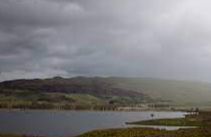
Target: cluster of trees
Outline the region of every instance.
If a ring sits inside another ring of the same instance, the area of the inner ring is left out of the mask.
[[[5,102],[0,102],[0,109],[51,109],[68,110],[103,110],[116,110],[117,106],[113,105],[89,105],[73,104],[60,104],[56,103],[42,102],[23,102],[19,103]]]
[[[169,108],[171,106],[168,104],[149,104],[148,107],[151,108]]]

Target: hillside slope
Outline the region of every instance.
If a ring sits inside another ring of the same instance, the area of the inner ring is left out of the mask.
[[[211,105],[211,85],[210,83],[202,82],[184,81],[172,80],[166,80],[147,78],[112,78],[109,80],[114,82],[117,87],[125,89],[128,89],[143,93],[154,99],[161,100],[169,101],[175,103],[175,104],[188,105]]]
[[[132,105],[145,102],[151,100],[148,96],[140,92],[133,90],[128,89],[120,88],[116,86],[111,82],[106,79],[102,78],[91,78],[79,77],[67,79],[57,77],[50,79],[45,79],[21,80],[7,81],[0,83],[0,107],[5,108],[11,107],[14,108],[41,108],[53,108],[58,107],[67,108],[71,108],[75,109],[75,107],[79,108],[102,107],[107,107],[112,108],[118,106],[125,106]]]
[[[97,105],[128,105],[142,103],[158,103],[163,102],[174,105],[211,105],[211,84],[207,83],[184,81],[169,80],[165,80],[146,78],[130,78],[110,77],[106,78],[98,77],[84,77],[66,78],[56,77],[51,79],[44,79],[22,80],[6,81],[0,83],[0,103],[11,102],[12,100],[14,104],[25,101],[30,104],[39,102],[44,103],[57,105],[59,104],[68,105],[72,104],[76,105],[90,105],[88,106]]]

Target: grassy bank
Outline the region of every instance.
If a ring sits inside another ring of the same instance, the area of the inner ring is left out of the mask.
[[[210,133],[209,129],[201,129],[203,128],[195,129],[182,129],[175,131],[170,131],[154,129],[144,128],[130,128],[126,129],[119,129],[103,130],[95,131],[83,134],[77,137],[211,137],[211,133]]]
[[[199,126],[203,125],[202,121],[203,122],[198,116],[194,115],[189,115],[184,118],[167,119],[161,119],[151,120],[143,121],[133,122],[127,123],[125,124],[141,125],[149,125],[164,126]]]
[[[136,124],[145,125],[149,125],[164,126],[200,126],[201,124],[202,123],[194,120],[193,121],[185,119],[186,118],[181,118],[179,119],[162,119],[156,120],[142,121],[138,122],[126,123],[129,124]]]
[[[163,130],[146,128],[137,128],[117,129],[99,130],[97,131],[89,132],[79,136],[77,137],[211,137],[211,112],[200,112],[199,115],[189,115],[184,118],[176,119],[164,119],[154,120],[135,122],[129,124],[155,125],[170,126],[198,126],[198,128],[190,129],[183,129],[172,131]]]

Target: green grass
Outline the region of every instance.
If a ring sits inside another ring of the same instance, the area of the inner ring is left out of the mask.
[[[211,127],[211,112],[203,111],[205,112],[199,112],[198,114],[186,115],[185,118],[163,119],[158,119],[142,121],[132,122],[127,122],[127,124],[148,125],[166,126],[187,126],[202,127],[206,126],[207,127]]]
[[[129,128],[127,129],[113,129],[105,130],[101,130],[90,132],[84,134],[79,136],[80,137],[143,137],[151,135],[156,135],[166,133],[166,131],[156,130],[140,128]]]
[[[152,120],[148,121],[136,122],[136,124],[154,125],[173,126],[198,126],[198,128],[182,129],[177,130],[173,131],[162,130],[149,128],[134,128],[118,129],[98,130],[86,133],[79,136],[77,137],[211,137],[211,112],[200,112],[200,114],[198,115],[190,115],[183,119],[166,119]]]
[[[114,108],[115,107],[119,105],[123,105],[127,104],[128,105],[136,103],[130,97],[129,99],[121,97],[115,97],[115,99],[112,97],[104,98],[106,97],[98,97],[93,95],[85,94],[79,94],[59,93],[44,93],[27,91],[14,90],[16,91],[12,91],[5,93],[0,93],[0,108],[7,109],[7,108],[12,109],[12,108],[23,109],[54,109],[85,110],[89,110],[93,109],[100,110],[105,110],[105,109],[109,110],[113,110]],[[115,104],[110,104],[111,99],[114,103]]]
[[[68,98],[69,98],[76,101],[77,103],[87,105],[102,105],[106,102],[102,102],[104,101],[100,99],[91,95],[85,94],[69,94],[71,95],[66,94],[65,96]]]
[[[170,131],[154,129],[144,128],[130,128],[126,129],[118,129],[100,130],[91,132],[83,134],[77,137],[211,137],[211,135],[209,131],[207,133],[206,129],[183,129],[175,131]]]
[[[162,119],[152,120],[144,121],[136,122],[126,123],[129,124],[146,125],[150,125],[165,126],[200,126],[202,123],[201,122],[194,119],[180,118],[176,118],[178,119]]]
[[[24,90],[11,90],[7,89],[7,90],[3,89],[5,90],[0,91],[0,108],[8,109],[6,108],[12,109],[10,108],[31,109],[58,109],[56,108],[63,109],[74,109],[72,110],[84,109],[88,110],[92,109],[103,110],[107,109],[110,110],[114,110],[114,108],[118,106],[133,105],[140,102],[140,98],[138,97],[131,97],[109,96],[98,96],[87,94],[71,93],[53,92],[43,92]]]

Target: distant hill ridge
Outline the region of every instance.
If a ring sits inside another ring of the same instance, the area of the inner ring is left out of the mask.
[[[144,101],[150,102],[153,101],[163,101],[170,102],[174,104],[189,105],[197,104],[198,105],[207,105],[211,104],[211,83],[195,82],[187,81],[169,80],[165,80],[149,78],[134,78],[114,77],[110,77],[106,78],[102,77],[77,77],[71,78],[53,77],[55,78],[44,79],[40,79],[24,80],[26,79],[18,80],[6,81],[0,83],[0,93],[2,89],[17,90],[24,90],[37,92],[52,93],[82,94],[92,95],[96,97],[114,96],[123,97],[138,97]]]
[[[110,81],[105,78],[93,78],[81,77],[69,78],[55,77],[51,79],[41,79],[23,80],[25,79],[11,81],[7,81],[0,83],[0,88],[6,89],[23,90],[27,90],[41,92],[68,93],[87,94],[99,96],[105,95],[110,96],[130,96],[128,97],[145,96],[140,92],[134,91],[117,87]]]

